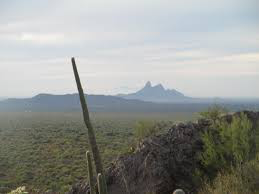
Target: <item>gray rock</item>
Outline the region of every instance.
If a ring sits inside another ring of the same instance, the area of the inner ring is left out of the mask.
[[[203,149],[203,144],[200,136],[201,132],[209,129],[210,121],[204,120],[200,120],[196,123],[182,123],[172,126],[167,133],[148,138],[141,142],[134,152],[120,157],[110,165],[106,172],[106,176],[109,193],[116,194],[143,194],[147,193],[162,194],[171,194],[178,188],[183,188],[187,194],[196,192],[196,188],[192,177],[195,169],[200,167],[200,162],[197,156]],[[87,193],[89,189],[87,185],[80,183],[75,185],[74,185],[69,194],[83,194]],[[245,113],[255,126],[255,124],[259,119],[259,112],[250,112],[246,111]],[[232,121],[233,115],[223,117],[230,123]]]

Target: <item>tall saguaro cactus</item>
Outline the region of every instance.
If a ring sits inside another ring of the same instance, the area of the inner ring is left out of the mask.
[[[90,155],[90,153],[88,150],[86,153],[87,162],[88,176],[88,177],[90,189],[90,194],[96,194],[94,184],[94,179],[93,174],[92,163]]]
[[[81,105],[83,113],[84,121],[86,126],[88,130],[88,136],[90,144],[96,169],[97,174],[99,173],[104,174],[101,160],[98,147],[96,142],[95,133],[93,129],[92,125],[90,121],[89,113],[85,98],[84,93],[82,88],[80,78],[77,69],[76,65],[75,60],[74,58],[71,59],[72,63],[73,69],[76,82],[80,98]]]

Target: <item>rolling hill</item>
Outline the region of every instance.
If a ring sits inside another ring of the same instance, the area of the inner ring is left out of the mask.
[[[214,103],[207,103],[209,102],[197,103],[157,103],[131,99],[125,99],[121,97],[116,96],[96,95],[85,95],[87,100],[88,106],[90,111],[97,112],[197,112],[206,109]],[[30,98],[12,98],[4,100],[0,102],[0,111],[3,112],[7,111],[18,112],[60,112],[81,111],[80,103],[78,94],[66,94],[62,95],[44,94],[40,94]],[[259,103],[255,102],[231,102],[227,103],[222,104],[231,110],[237,110],[248,109],[257,110],[259,107]]]

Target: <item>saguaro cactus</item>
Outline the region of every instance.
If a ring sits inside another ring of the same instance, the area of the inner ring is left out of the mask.
[[[86,153],[87,163],[88,175],[88,179],[90,187],[90,194],[96,194],[95,189],[94,183],[94,179],[92,165],[90,153],[88,150]]]
[[[74,58],[71,59],[72,63],[73,69],[76,82],[79,94],[81,105],[83,113],[84,121],[86,126],[88,130],[88,136],[90,144],[96,169],[97,174],[99,173],[103,174],[103,168],[100,156],[98,147],[96,141],[95,134],[92,125],[90,121],[89,113],[85,98],[84,93],[82,88],[81,83]]]
[[[106,185],[104,178],[100,172],[97,177],[98,189],[99,194],[107,194]]]

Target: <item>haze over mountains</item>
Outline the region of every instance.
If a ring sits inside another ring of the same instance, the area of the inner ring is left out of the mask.
[[[7,97],[0,97],[0,101],[7,99]]]
[[[259,103],[259,99],[254,98],[249,99],[239,98],[221,98],[217,97],[211,98],[197,98],[186,96],[182,93],[181,92],[174,89],[165,89],[162,84],[158,84],[154,86],[153,87],[150,81],[148,81],[143,88],[138,91],[134,93],[126,94],[120,94],[116,95],[118,96],[125,99],[135,99],[149,102],[164,103],[216,103],[243,103],[249,101],[249,102],[253,101],[254,102],[258,101]]]
[[[253,110],[259,108],[259,100],[257,99],[248,100],[244,99],[202,98],[194,98],[186,96],[180,92],[173,89],[166,89],[160,84],[153,86],[152,87],[151,82],[147,82],[145,86],[137,92],[129,94],[120,94],[116,96],[98,95],[86,95],[87,101],[90,111],[103,112],[194,112],[201,111],[216,103],[223,105],[231,110],[251,109]],[[80,111],[81,109],[78,94],[67,94],[61,95],[43,94],[39,94],[30,98],[11,98],[1,101],[0,102],[0,111],[49,111],[53,112],[66,111]]]

